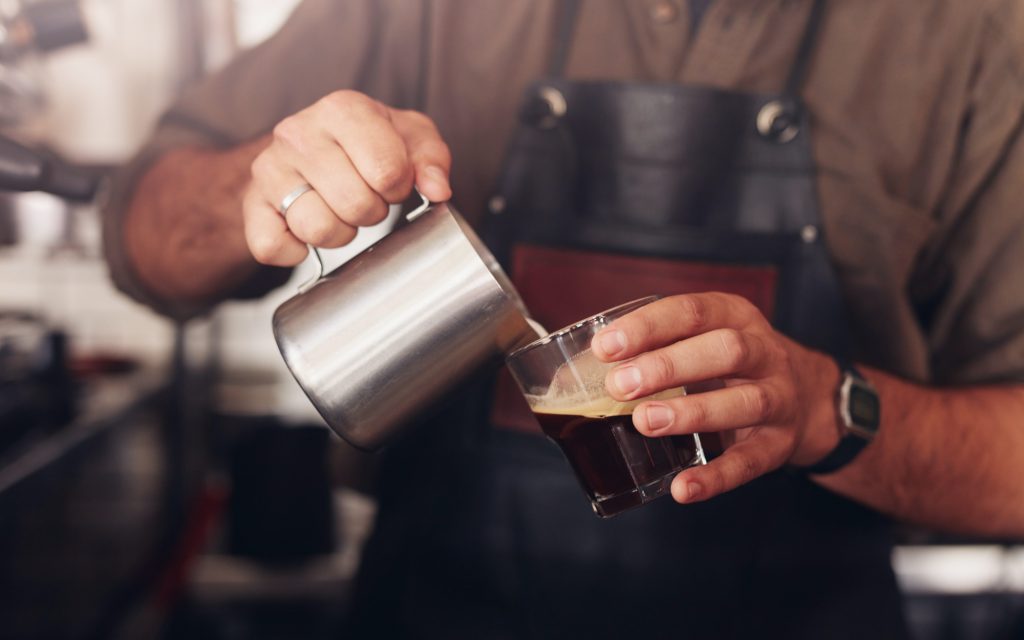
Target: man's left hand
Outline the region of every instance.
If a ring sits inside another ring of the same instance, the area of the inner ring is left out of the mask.
[[[691,394],[670,400],[642,402],[633,411],[633,422],[640,433],[650,437],[718,431],[727,450],[706,466],[697,466],[681,472],[672,483],[672,496],[680,503],[702,501],[735,488],[786,464],[809,465],[823,458],[839,442],[833,399],[839,372],[829,356],[805,348],[774,330],[759,310],[743,297],[719,293],[704,293],[667,297],[645,306],[620,319],[596,335],[592,344],[595,355],[606,362],[621,362],[609,372],[605,385],[612,397],[624,402],[682,386],[691,386]],[[692,388],[719,381],[718,388],[693,394]]]

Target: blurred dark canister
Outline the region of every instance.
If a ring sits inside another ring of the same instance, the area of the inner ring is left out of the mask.
[[[231,553],[273,564],[293,564],[319,555],[331,553],[335,549],[334,526],[330,480],[327,461],[328,431],[320,426],[283,427],[273,419],[240,434],[231,452],[230,469],[232,488],[228,512],[228,548]]]

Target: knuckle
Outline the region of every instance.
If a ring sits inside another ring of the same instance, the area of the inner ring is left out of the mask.
[[[250,251],[255,259],[262,264],[269,264],[275,261],[283,249],[284,241],[283,237],[279,235],[269,234],[257,234],[252,237],[249,242]]]
[[[649,313],[639,313],[634,316],[636,320],[635,329],[623,323],[620,328],[626,331],[627,334],[634,334],[628,336],[628,343],[632,344],[636,342],[642,341],[648,337],[657,335],[658,329],[658,323],[653,314]]]
[[[337,90],[323,97],[320,101],[320,106],[328,111],[331,117],[356,117],[380,110],[378,103],[368,96],[360,92],[352,90]]]
[[[722,329],[719,335],[721,343],[722,354],[726,365],[733,370],[743,367],[747,361],[750,355],[750,347],[742,333],[737,330],[729,328],[730,329]]]
[[[672,382],[675,378],[676,369],[674,361],[667,353],[661,352],[655,352],[651,357],[649,365],[656,383]]]
[[[761,316],[760,310],[748,299],[741,296],[735,295],[736,303],[743,314],[747,317]]]
[[[373,190],[381,194],[392,194],[402,191],[411,186],[412,174],[410,167],[404,158],[394,156],[379,158],[364,178]]]
[[[354,105],[359,103],[365,96],[358,92],[346,89],[342,89],[327,94],[319,101],[321,106],[325,107],[332,110],[345,111],[351,109]]]
[[[371,192],[365,190],[357,194],[353,195],[348,203],[344,214],[339,217],[356,226],[369,226],[380,222],[387,216],[387,206],[381,199]]]
[[[743,456],[738,461],[737,467],[739,484],[744,484],[748,483],[762,475],[761,465],[758,459],[751,456]]]
[[[372,226],[380,223],[387,217],[388,211],[388,206],[377,197],[367,207],[361,210],[360,226]]]
[[[336,234],[335,223],[318,217],[313,218],[309,217],[300,218],[301,222],[296,221],[297,226],[300,226],[301,237],[311,244],[318,246],[323,246],[330,243]]]
[[[707,483],[709,490],[703,495],[711,496],[715,496],[724,492],[728,485],[725,471],[720,468],[715,468],[717,465],[710,465],[706,468],[709,473],[707,473]]]
[[[273,129],[273,135],[274,139],[290,146],[299,146],[305,135],[305,126],[301,118],[297,115],[293,115],[285,118],[278,123]]]
[[[790,370],[792,367],[792,361],[790,352],[784,347],[776,341],[774,341],[769,351],[769,356],[771,360],[784,370]]]
[[[746,301],[746,299],[739,295],[731,293],[723,292],[717,292],[713,294],[721,298],[723,303],[727,304],[738,305],[743,305]]]
[[[327,248],[335,248],[343,246],[352,241],[356,235],[357,231],[355,228],[343,223],[335,224],[330,236],[322,241],[319,246]]]
[[[705,301],[700,298],[695,296],[680,296],[678,300],[681,308],[681,312],[695,332],[699,332],[707,326],[708,320],[708,312]]]
[[[435,122],[428,116],[420,112],[408,110],[406,111],[392,111],[393,115],[392,121],[399,130],[412,135],[419,141],[417,148],[418,153],[424,156],[435,157],[440,161],[449,162],[451,157],[450,148],[445,142]]]
[[[428,160],[432,162],[439,163],[445,167],[450,167],[451,163],[451,152],[447,143],[440,139],[440,135],[436,130],[431,129],[432,134],[436,137],[423,142],[418,150],[418,159],[423,160]]]
[[[721,297],[723,303],[731,306],[740,311],[745,311],[753,307],[747,298],[733,293],[718,292],[716,295]]]
[[[757,423],[763,423],[769,421],[774,412],[774,404],[770,393],[763,386],[753,385],[746,391],[745,396],[747,407],[750,414]]]
[[[428,116],[420,111],[412,110],[396,110],[395,113],[397,117],[404,120],[408,124],[417,128],[428,128],[436,130],[436,126],[433,120]]]
[[[699,399],[693,397],[693,401],[685,404],[685,408],[682,413],[681,421],[688,430],[698,431],[709,424],[709,413],[707,405]]]
[[[256,156],[250,164],[250,175],[257,180],[264,180],[270,175],[270,166],[271,160],[265,152]]]

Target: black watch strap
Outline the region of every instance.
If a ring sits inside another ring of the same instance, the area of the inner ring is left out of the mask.
[[[871,440],[867,437],[863,437],[852,432],[847,428],[840,425],[844,430],[836,447],[821,460],[814,464],[800,469],[806,473],[815,474],[826,474],[834,472],[845,466],[855,458]],[[836,355],[835,360],[840,372],[840,385],[842,385],[847,375],[852,375],[857,379],[866,382],[864,376],[857,370],[849,359]],[[837,398],[837,411],[839,401]]]
[[[866,439],[846,432],[841,438],[837,446],[821,460],[813,465],[801,468],[805,473],[814,474],[827,474],[836,471],[845,466],[855,458],[868,443]]]

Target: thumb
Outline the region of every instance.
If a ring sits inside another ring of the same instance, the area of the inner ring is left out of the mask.
[[[423,164],[416,163],[416,175],[415,184],[422,195],[431,202],[443,202],[449,200],[452,194],[447,171],[438,165],[429,163]]]

